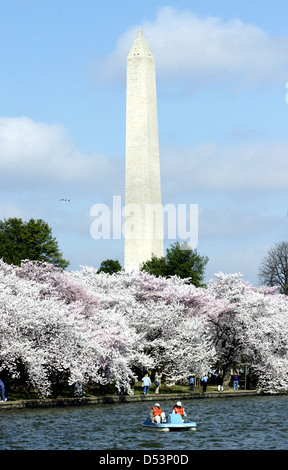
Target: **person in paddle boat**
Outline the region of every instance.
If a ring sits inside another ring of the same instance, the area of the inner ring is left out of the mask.
[[[186,423],[187,421],[187,417],[184,409],[180,401],[179,400],[173,408],[172,413],[175,414],[180,414],[182,417],[183,422]]]
[[[166,422],[166,418],[165,414],[162,410],[159,403],[157,403],[152,407],[151,408],[150,415],[150,419],[152,423],[156,422],[157,424],[164,423]]]

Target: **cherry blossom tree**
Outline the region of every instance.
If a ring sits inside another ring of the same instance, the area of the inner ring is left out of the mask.
[[[138,336],[143,346],[143,352],[149,356],[152,362],[153,368],[161,368],[164,372],[167,383],[172,384],[179,380],[187,378],[191,368],[200,375],[210,369],[215,359],[215,349],[207,327],[209,318],[217,317],[226,307],[225,300],[217,300],[204,289],[198,288],[175,276],[169,279],[157,277],[144,272],[122,273],[115,275],[100,275],[92,268],[85,267],[79,272],[70,273],[73,279],[82,283],[90,292],[94,292],[103,308],[116,310],[124,316],[129,325]]]
[[[150,364],[149,358],[145,357],[140,348],[135,347],[138,343],[138,338],[126,323],[124,317],[112,309],[108,318],[106,309],[102,310],[98,305],[97,299],[85,292],[81,286],[74,283],[64,273],[44,264],[34,264],[34,273],[32,263],[24,263],[22,270],[0,262],[1,287],[0,291],[1,333],[2,340],[0,356],[0,368],[9,372],[12,377],[19,377],[22,367],[35,388],[41,395],[46,396],[49,392],[51,375],[65,372],[69,377],[69,383],[79,382],[84,384],[91,380],[99,384],[113,383],[117,386],[124,383],[128,388],[134,375],[131,365],[138,361],[141,366]]]
[[[118,272],[111,275],[87,266],[78,271],[68,272],[44,262],[23,261],[20,267],[9,265],[0,260],[0,332],[1,336],[0,369],[18,379],[24,370],[28,380],[43,397],[49,395],[52,375],[66,374],[70,383],[79,382],[84,385],[91,381],[98,384],[113,384],[119,388],[123,386],[132,394],[131,384],[148,369],[160,368],[164,372],[167,385],[186,379],[191,369],[199,376],[220,366],[228,371],[236,365],[248,364],[258,378],[258,390],[288,390],[288,364],[287,349],[288,327],[287,317],[288,299],[276,289],[263,286],[258,288],[244,282],[240,274],[217,274],[206,288],[199,288],[175,276],[168,278],[156,277],[145,272]]]
[[[258,377],[257,386],[259,390],[288,390],[288,305],[287,296],[280,294],[278,288],[263,286],[257,288],[248,283],[243,281],[241,274],[226,275],[222,273],[217,273],[215,281],[211,282],[208,289],[218,299],[224,298],[230,302],[231,308],[219,316],[217,320],[213,322],[213,333],[219,361],[226,370],[236,365],[249,364],[251,369]]]

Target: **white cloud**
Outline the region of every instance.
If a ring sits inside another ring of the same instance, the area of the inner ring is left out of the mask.
[[[70,260],[74,270],[78,268],[77,262],[84,264],[90,264],[90,260],[103,255],[100,245],[92,244],[92,239],[90,235],[90,225],[92,221],[90,211],[92,205],[103,201],[109,203],[114,194],[121,194],[124,184],[124,161],[101,154],[96,153],[89,155],[81,152],[64,127],[57,124],[48,124],[34,121],[26,117],[9,118],[1,117],[0,125],[0,220],[17,217],[27,221],[32,218],[45,220],[53,230],[53,234],[59,242],[60,249],[65,250],[64,257]],[[70,198],[72,202],[63,202],[59,200],[64,197]]]
[[[271,142],[267,143],[247,142],[237,145],[209,143],[205,143],[189,147],[161,148],[161,169],[162,181],[166,180],[162,190],[166,197],[170,192],[175,191],[174,193],[197,190],[219,190],[223,191],[228,190],[234,191],[243,190],[249,191],[262,190],[288,190],[287,176],[288,172],[288,142]],[[176,185],[180,180],[182,185]]]
[[[36,122],[26,117],[8,118],[3,116],[0,120],[0,184],[2,189],[11,190],[23,189],[30,190],[41,187],[43,191],[57,186],[64,191],[68,187],[76,189],[94,189],[96,195],[106,191],[107,181],[112,182],[117,187],[120,180],[119,171],[120,162],[102,154],[96,154],[88,155],[81,152],[63,127],[57,124],[49,124]]]
[[[216,17],[200,17],[188,11],[182,11],[169,7],[159,8],[156,21],[145,21],[141,26],[155,58],[157,70],[157,79],[167,81],[184,81],[192,86],[207,80],[231,81],[234,86],[244,87],[278,82],[285,83],[288,71],[287,62],[288,37],[272,37],[257,25],[247,24],[236,18],[226,21]],[[98,68],[97,75],[99,80],[113,80],[124,79],[126,68],[126,58],[138,31],[138,26],[130,29],[120,37],[115,49]]]

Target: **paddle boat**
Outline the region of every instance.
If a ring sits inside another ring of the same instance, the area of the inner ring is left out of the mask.
[[[183,422],[182,418],[180,414],[171,414],[166,414],[166,422],[162,423],[152,423],[149,414],[146,420],[142,425],[144,429],[152,429],[153,430],[170,432],[173,431],[183,431],[196,430],[197,424],[191,421]]]

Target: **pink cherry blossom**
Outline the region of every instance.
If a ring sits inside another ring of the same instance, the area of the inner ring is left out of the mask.
[[[119,388],[124,385],[131,394],[133,381],[140,379],[145,371],[161,368],[167,385],[187,379],[191,369],[198,375],[222,369],[230,373],[231,368],[246,364],[257,377],[259,390],[288,390],[287,368],[288,308],[287,297],[279,294],[277,288],[255,287],[243,281],[241,274],[228,274],[218,273],[206,288],[198,288],[177,277],[166,279],[140,272],[109,274],[99,273],[93,267],[83,267],[78,271],[71,272],[62,270],[46,263],[24,261],[20,268],[0,262],[0,330],[1,334],[0,371],[4,370],[17,380],[24,371],[27,379],[43,397],[50,393],[52,375],[66,374],[70,383],[79,382],[85,385],[90,381],[101,384],[113,384]]]

